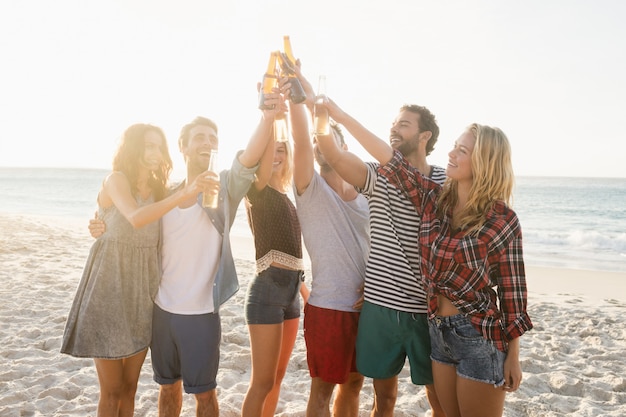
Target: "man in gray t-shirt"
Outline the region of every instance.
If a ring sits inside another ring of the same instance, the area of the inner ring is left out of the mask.
[[[329,415],[330,400],[336,385],[340,385],[333,406],[333,415],[358,415],[360,390],[363,383],[363,377],[356,369],[356,352],[355,348],[367,257],[369,250],[369,210],[366,198],[347,183],[327,164],[316,143],[312,144],[309,134],[307,113],[304,104],[297,105],[289,104],[294,144],[294,194],[304,242],[310,257],[312,269],[311,292],[304,311],[304,333],[307,350],[307,361],[312,381],[306,415]],[[301,77],[308,98],[306,104],[313,104],[313,93],[309,83]],[[339,146],[345,146],[341,132],[336,125],[331,129]],[[314,159],[320,167],[319,173],[314,170]]]

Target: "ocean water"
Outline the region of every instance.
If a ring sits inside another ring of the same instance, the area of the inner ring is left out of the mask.
[[[518,177],[516,181],[514,208],[519,216],[523,231],[525,261],[529,265],[626,272],[626,178]],[[0,212],[48,216],[86,223],[96,209],[95,198],[107,170],[47,168],[0,168]],[[241,203],[232,232],[236,236],[250,236],[243,205]]]

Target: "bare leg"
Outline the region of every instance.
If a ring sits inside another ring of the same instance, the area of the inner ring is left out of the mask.
[[[375,392],[374,401],[374,405],[371,413],[371,417],[391,417],[393,416],[397,395],[398,378],[397,376],[387,379],[374,379],[373,383]]]
[[[502,388],[497,388],[490,384],[471,380],[457,376],[457,394],[460,411],[463,417],[501,417],[503,413],[506,393]]]
[[[446,417],[446,416],[440,403],[433,383],[425,386],[426,393],[428,401],[431,407],[431,417]]]
[[[323,381],[321,378],[317,377],[311,379],[311,386],[310,393],[307,405],[306,417],[330,417],[330,401],[335,385],[334,383],[330,383]]]
[[[285,375],[295,342],[299,326],[299,318],[284,321],[283,326],[280,354],[276,371],[273,387],[267,396],[264,403],[262,417],[270,417],[274,416],[279,398],[282,381]]]
[[[179,417],[182,407],[182,382],[180,380],[172,384],[164,384],[160,386],[160,389],[158,401],[159,417]]]
[[[106,417],[110,416],[121,417],[132,417],[134,413],[134,404],[138,381],[142,365],[145,359],[147,349],[127,358],[119,360],[94,359],[98,375],[100,390],[100,397],[98,407],[98,417]]]
[[[359,398],[364,379],[363,375],[357,372],[354,372],[349,375],[348,381],[339,385],[338,392],[333,404],[333,417],[358,417],[359,413]]]
[[[274,386],[280,353],[283,329],[283,324],[256,324],[248,326],[251,347],[252,367],[251,381],[242,406],[242,417],[261,417],[263,408],[267,396]]]
[[[120,395],[121,397],[123,368],[121,360],[94,359],[99,381],[100,391],[97,414],[98,417],[117,417],[118,414]]]
[[[441,406],[443,408],[446,417],[461,417],[461,415],[458,404],[457,393],[457,381],[456,368],[450,365],[446,365],[433,361],[432,363],[433,375],[437,396]]]
[[[196,402],[196,417],[219,417],[219,407],[217,398],[217,394],[215,389],[203,393],[195,394]]]

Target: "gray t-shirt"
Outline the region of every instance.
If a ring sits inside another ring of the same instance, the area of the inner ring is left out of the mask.
[[[361,193],[353,200],[345,203],[316,171],[315,172],[309,185],[301,196],[294,190],[298,216],[301,226],[304,243],[311,259],[312,277],[309,303],[317,307],[342,311],[355,311],[352,306],[361,295],[360,290],[364,283],[366,266],[369,250],[369,212],[367,200]]]

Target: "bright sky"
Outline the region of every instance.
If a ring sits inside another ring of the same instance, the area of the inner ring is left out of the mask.
[[[626,2],[619,0],[437,1],[427,0],[391,0],[368,2],[362,0],[266,1],[160,0],[26,0],[0,2],[0,166],[44,166],[109,168],[118,138],[127,126],[138,121],[160,125],[167,135],[176,171],[183,172],[184,163],[175,144],[181,127],[197,115],[209,116],[219,124],[221,160],[229,164],[237,149],[244,147],[258,120],[256,85],[265,70],[270,51],[282,48],[282,35],[290,35],[295,56],[301,59],[304,73],[315,84],[319,74],[327,75],[327,95],[383,139],[402,103],[426,104],[438,118],[442,134],[429,162],[445,166],[449,149],[468,124],[475,122],[501,127],[512,143],[516,175],[626,177],[624,120],[626,105]],[[366,160],[372,159],[349,137],[350,149]]]

